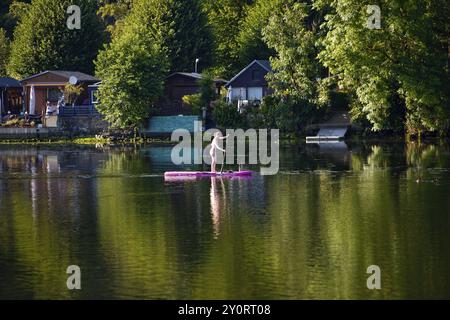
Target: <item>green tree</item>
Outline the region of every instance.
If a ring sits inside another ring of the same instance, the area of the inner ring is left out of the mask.
[[[209,107],[211,104],[217,97],[215,84],[213,76],[210,72],[204,72],[201,79],[199,81],[200,92],[196,94],[184,96],[183,98],[183,102],[188,105],[191,106],[194,114],[198,114],[200,115],[203,109]]]
[[[0,77],[2,77],[6,76],[6,66],[9,56],[9,41],[7,37],[6,38],[6,33],[1,27],[0,30]]]
[[[78,98],[84,90],[82,85],[72,85],[74,84],[67,83],[64,87],[64,93],[65,101],[68,105],[72,105],[75,104]]]
[[[263,37],[269,47],[275,51],[275,56],[270,59],[274,71],[266,76],[270,85],[274,90],[275,99],[268,99],[272,103],[276,103],[283,118],[289,122],[281,126],[299,132],[302,124],[312,121],[317,114],[317,110],[328,104],[329,98],[328,81],[324,78],[326,71],[316,58],[320,50],[317,43],[321,35],[320,28],[321,13],[314,10],[309,3],[290,0],[285,0],[282,10],[274,11],[267,25],[263,30]]]
[[[25,15],[30,7],[30,4],[31,0],[21,1],[17,0],[13,0],[10,5],[9,8],[8,18],[13,22],[13,30],[12,28],[11,33],[13,32],[17,22],[21,19],[21,17]]]
[[[238,37],[241,29],[241,25],[249,7],[254,2],[251,0],[208,0],[204,2],[204,8],[208,15],[208,20],[212,30],[215,44],[214,53],[214,75],[229,78],[239,71],[241,64],[239,54],[239,44]]]
[[[113,37],[116,32],[120,32],[124,19],[130,12],[132,3],[132,0],[99,0],[100,4],[98,11],[99,14],[107,25],[107,30]]]
[[[192,72],[194,69],[195,59],[200,58],[199,67],[203,70],[212,66],[212,61],[214,42],[211,29],[208,23],[207,16],[201,6],[201,0],[193,0],[189,1],[181,0],[149,0],[145,3],[150,7],[146,10],[151,10],[155,11],[154,17],[155,21],[154,26],[163,36],[163,44],[167,48],[170,61],[170,72]],[[102,0],[102,5],[99,12],[102,17],[108,24],[108,29],[113,36],[122,31],[124,19],[130,12],[132,6],[140,1],[122,0]]]
[[[114,37],[110,45],[101,51],[96,62],[96,73],[102,80],[99,90],[99,98],[100,102],[98,109],[113,126],[121,128],[130,127],[138,127],[144,119],[148,117],[151,111],[152,104],[158,99],[162,92],[164,79],[169,69],[169,63],[163,37],[164,33],[159,23],[161,16],[166,13],[163,8],[150,5],[154,4],[154,0],[136,0],[130,14],[125,18],[121,32]]]
[[[191,108],[192,112],[192,114],[199,115],[201,114],[202,108],[202,103],[201,94],[199,93],[195,93],[197,94],[186,95],[182,97],[183,105],[188,106]]]
[[[447,0],[414,0],[406,1],[396,0],[376,1],[381,10],[381,30],[367,28],[367,20],[371,13],[367,13],[367,8],[374,1],[344,0],[338,2],[329,0],[317,0],[314,5],[331,10],[325,25],[327,33],[324,42],[324,49],[319,58],[338,78],[340,86],[352,93],[355,98],[352,103],[352,112],[355,118],[366,119],[370,122],[373,130],[394,129],[402,129],[406,125],[407,130],[419,133],[424,130],[446,130],[449,125],[449,98],[448,83],[450,82],[448,70],[448,30],[450,11]]]
[[[239,63],[241,68],[247,65],[255,59],[262,60],[267,60],[274,55],[274,50],[269,48],[263,39],[262,30],[268,23],[270,18],[274,13],[282,10],[281,4],[284,0],[257,0],[253,6],[248,9],[248,13],[243,21],[237,38],[239,49]]]
[[[245,124],[245,120],[238,110],[236,104],[231,104],[224,101],[220,101],[214,106],[213,113],[213,117],[215,121],[220,127],[224,129],[231,128],[242,128]]]
[[[14,28],[19,17],[27,10],[28,4],[31,0],[15,1],[17,0],[5,0],[0,3],[0,76],[7,76],[7,66],[10,54],[10,40],[12,37]]]
[[[12,38],[13,32],[17,22],[17,11],[22,7],[26,5],[32,1],[30,0],[2,0],[0,4],[0,28],[3,28],[8,38]]]
[[[284,0],[284,8],[278,12],[274,12],[267,25],[263,30],[264,39],[270,48],[274,50],[276,54],[271,60],[271,64],[274,72],[267,76],[276,95],[306,100],[319,105],[327,102],[322,99],[321,90],[323,84],[322,77],[325,73],[324,67],[318,62],[317,57],[320,49],[317,45],[320,36],[319,27],[319,23],[314,23],[315,19],[320,19],[320,15],[315,13],[311,5],[304,2],[298,2],[294,0]]]
[[[102,43],[103,35],[103,28],[100,18],[96,15],[97,7],[97,1],[93,0],[34,0],[20,16],[19,22],[14,32],[14,39],[11,46],[11,55],[8,67],[9,72],[13,77],[22,78],[49,69],[55,69],[76,70],[89,73],[93,72],[93,62]],[[66,23],[69,16],[66,11],[70,5],[78,5],[81,9],[81,29],[68,30]]]
[[[201,102],[204,107],[209,107],[210,105],[216,98],[217,97],[215,84],[213,76],[210,72],[204,72],[202,78],[199,82],[200,90]]]
[[[192,72],[194,69],[195,59],[200,58],[199,65],[200,69],[204,70],[212,65],[212,56],[214,45],[211,28],[208,24],[207,16],[202,9],[200,0],[193,0],[189,1],[183,0],[160,0],[167,3],[168,7],[167,14],[162,17],[161,24],[168,24],[173,31],[165,37],[165,45],[168,49],[171,68],[171,72]]]

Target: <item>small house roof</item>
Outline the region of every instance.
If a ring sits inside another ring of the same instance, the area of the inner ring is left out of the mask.
[[[52,74],[65,78],[66,78],[68,81],[71,76],[75,76],[80,82],[97,82],[100,80],[99,79],[95,77],[81,72],[75,71],[70,71],[52,70],[48,70],[28,77],[22,80],[23,83],[23,81],[27,81],[32,79],[49,73]]]
[[[270,61],[266,60],[255,60],[253,61],[243,69],[236,75],[227,83],[226,83],[225,87],[229,87],[232,83],[234,81],[252,66],[255,64],[257,64],[259,65],[268,72],[272,72]]]
[[[272,70],[271,64],[269,60],[254,60],[261,65],[269,72],[273,71]]]
[[[100,82],[97,82],[93,84],[88,86],[88,87],[93,88],[99,87],[102,82],[103,81],[98,81]]]
[[[187,77],[188,77],[199,80],[203,78],[203,75],[198,73],[177,72],[176,72],[175,72],[166,77],[166,79],[167,79],[176,75],[181,75]],[[227,80],[222,79],[218,78],[213,78],[214,82],[219,83],[227,83]]]
[[[0,77],[0,87],[13,87],[17,88],[22,87],[22,86],[19,81],[13,78],[7,77]]]

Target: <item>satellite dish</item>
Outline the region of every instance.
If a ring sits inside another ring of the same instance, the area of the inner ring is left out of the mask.
[[[76,85],[78,81],[77,77],[73,76],[70,76],[69,81],[70,84],[75,85]]]

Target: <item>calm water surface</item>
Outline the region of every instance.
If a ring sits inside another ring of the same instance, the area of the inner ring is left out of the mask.
[[[170,163],[170,147],[146,146],[124,148],[100,147],[0,146],[0,299],[47,299],[136,298],[155,299],[357,299],[450,298],[450,148],[448,144],[359,143],[317,146],[284,146],[281,151],[279,175],[246,179],[208,179],[180,182],[164,182],[163,171],[180,169]],[[69,291],[66,287],[66,267],[77,264],[82,270],[82,291]],[[373,291],[366,289],[367,267],[374,264],[380,266],[382,274],[382,289]],[[203,169],[199,167],[186,167],[181,169]]]

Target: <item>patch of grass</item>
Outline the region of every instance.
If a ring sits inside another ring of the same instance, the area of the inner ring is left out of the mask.
[[[72,144],[79,145],[94,145],[98,144],[119,145],[142,144],[176,144],[177,142],[170,141],[170,138],[158,138],[154,137],[150,138],[148,137],[144,138],[111,140],[106,138],[98,137],[75,137],[71,138],[58,136],[60,137],[25,138],[13,139],[0,139],[0,144],[17,144],[38,145],[36,144],[48,145],[52,144],[57,145],[68,145]]]
[[[109,141],[108,139],[93,137],[85,137],[81,138],[75,138],[71,140],[72,143],[77,144],[105,144],[109,143]]]

